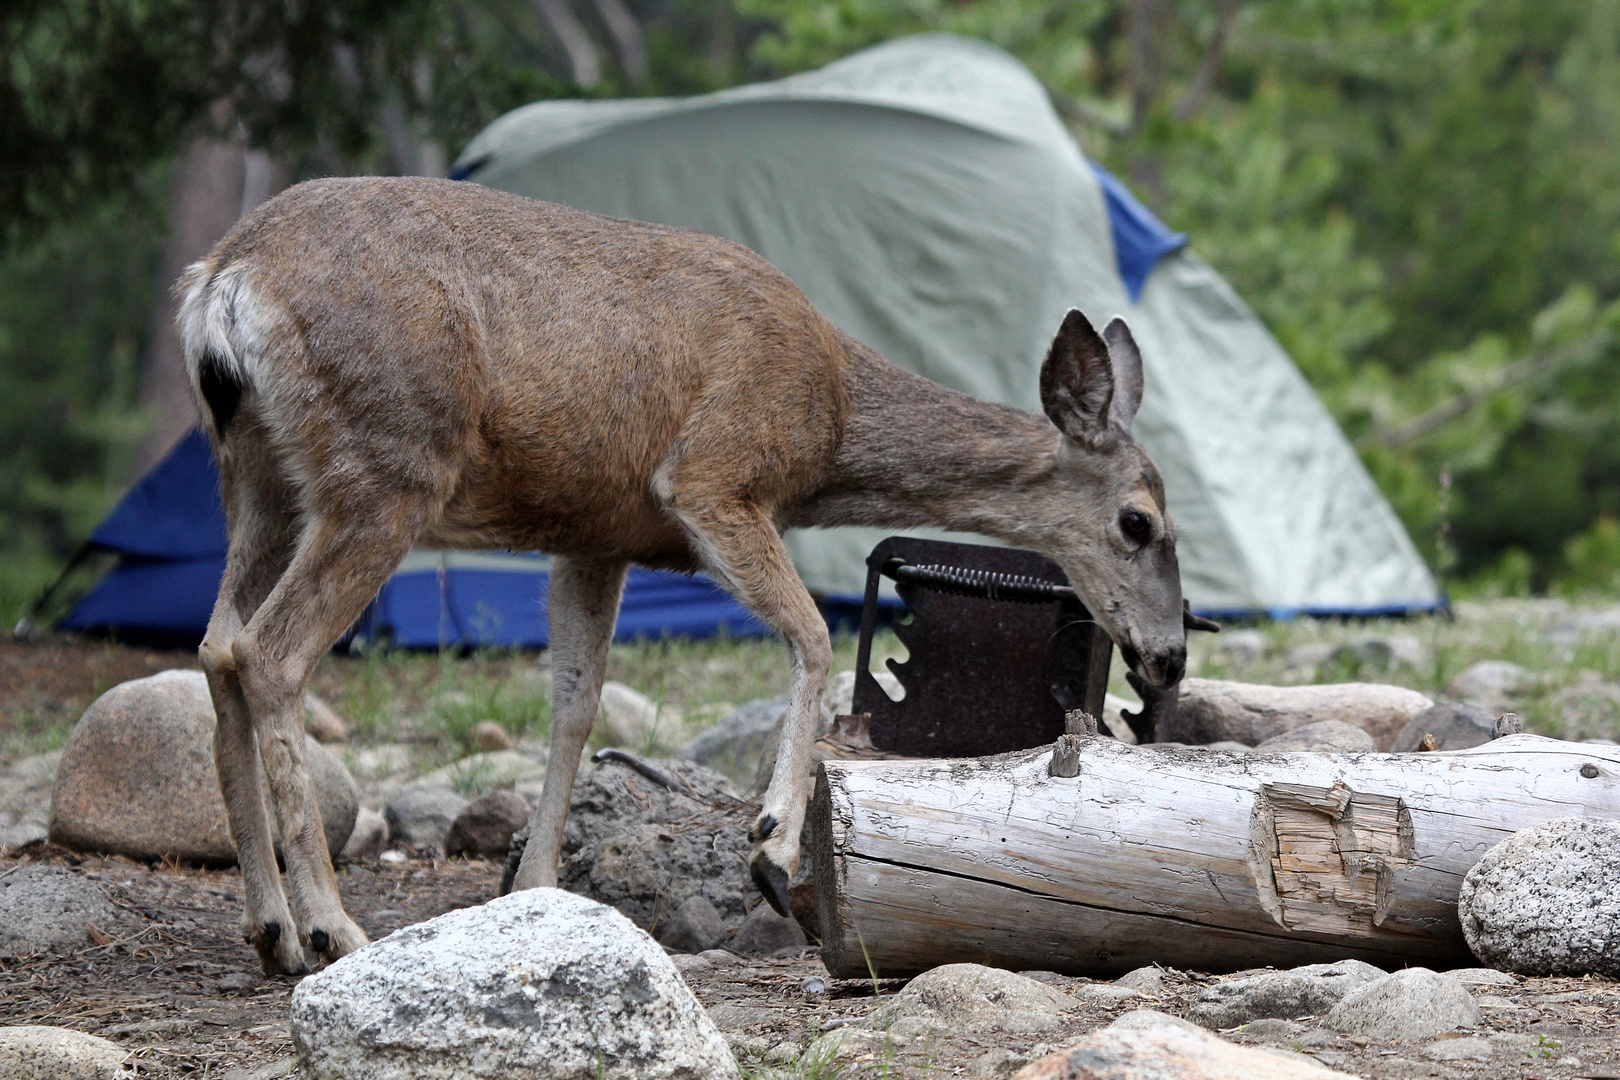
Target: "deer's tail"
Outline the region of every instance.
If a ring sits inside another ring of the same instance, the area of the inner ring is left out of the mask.
[[[177,321],[182,342],[185,368],[202,420],[217,446],[221,443],[245,398],[261,389],[264,340],[263,314],[255,297],[249,270],[240,263],[226,264],[212,255],[189,266],[175,286],[181,302]]]

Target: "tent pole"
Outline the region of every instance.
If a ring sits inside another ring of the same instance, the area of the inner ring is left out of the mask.
[[[34,620],[45,607],[68,576],[80,565],[90,552],[99,546],[88,540],[80,545],[59,574],[44,590],[13,629],[14,640],[29,640],[34,636],[36,628]]]

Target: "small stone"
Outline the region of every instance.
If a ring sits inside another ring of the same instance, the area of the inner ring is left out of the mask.
[[[401,864],[407,861],[407,856],[405,852],[395,849],[390,849],[382,852],[378,857],[381,862],[392,864]]]
[[[1423,1056],[1432,1060],[1442,1061],[1487,1060],[1492,1056],[1493,1050],[1492,1044],[1483,1038],[1466,1037],[1438,1041],[1421,1048]]]
[[[1418,967],[1405,969],[1350,991],[1326,1015],[1324,1022],[1327,1027],[1344,1033],[1365,1035],[1379,1040],[1420,1041],[1462,1027],[1476,1027],[1483,1024],[1483,1016],[1468,990],[1457,980],[1425,968]]]
[[[1535,680],[1534,674],[1528,669],[1516,663],[1496,660],[1477,662],[1464,669],[1448,684],[1447,691],[1452,697],[1482,705],[1488,709],[1505,707],[1518,695],[1531,687]]]
[[[20,866],[0,876],[0,955],[23,956],[39,953],[57,953],[91,945],[90,926],[110,935],[128,920],[113,906],[102,886],[66,868],[37,864]]]
[[[679,750],[676,756],[714,769],[739,784],[747,785],[753,781],[773,729],[786,710],[788,699],[786,695],[750,701],[734,710]]]
[[[671,957],[673,963],[679,973],[685,978],[689,978],[714,967],[712,962],[699,955],[676,954]]]
[[[313,693],[306,693],[305,731],[321,743],[343,743],[349,740],[351,733],[350,725],[325,701]]]
[[[411,787],[402,792],[389,802],[383,813],[389,827],[390,844],[405,848],[442,850],[448,832],[467,802],[450,787]]]
[[[662,706],[624,684],[610,681],[603,684],[600,699],[598,722],[614,745],[636,752],[645,752],[657,741],[660,734],[679,731],[681,723],[680,712]]]
[[[0,1077],[22,1080],[106,1080],[134,1075],[122,1067],[127,1055],[123,1048],[108,1040],[77,1031],[57,1027],[25,1025],[0,1027]]]
[[[744,919],[730,945],[735,951],[747,956],[766,956],[785,948],[803,949],[808,943],[805,934],[795,921],[778,915],[766,903],[761,903]]]
[[[1527,975],[1620,975],[1620,875],[1620,822],[1590,818],[1562,818],[1520,830],[1491,849],[1467,872],[1458,897],[1458,913],[1469,948],[1487,966]]]
[[[702,959],[717,966],[727,966],[742,963],[742,958],[736,954],[727,950],[715,948],[705,950],[697,955]]]
[[[479,1080],[520,1076],[543,1080],[737,1080],[739,1072],[724,1040],[656,942],[611,908],[558,889],[536,887],[405,928],[342,959],[297,984],[290,1009],[292,1039],[303,1075],[365,1080],[434,1075]]]
[[[1322,1014],[1355,988],[1384,977],[1384,972],[1362,961],[1346,960],[1329,965],[1308,965],[1286,971],[1262,974],[1220,982],[1204,988],[1199,994],[1187,1017],[1195,1023],[1211,1029],[1228,1029],[1263,1018],[1274,1017],[1286,1019]]]
[[[995,1048],[978,1056],[968,1064],[966,1075],[974,1080],[1002,1080],[1012,1075],[1030,1061],[1029,1055],[1020,1053],[1004,1048]]]
[[[1115,985],[1133,990],[1145,994],[1156,994],[1164,989],[1164,970],[1156,965],[1138,968],[1115,980]]]
[[[382,850],[388,840],[388,825],[383,815],[377,811],[362,807],[358,812],[353,830],[341,854],[341,858],[348,861],[358,861],[376,857]]]
[[[1091,1033],[1074,1045],[1036,1061],[1015,1074],[1014,1080],[1091,1080],[1102,1077],[1138,1077],[1155,1080],[1346,1080],[1345,1074],[1330,1071],[1303,1056],[1235,1045],[1202,1030],[1171,1027],[1134,1029],[1111,1026]]]
[[[237,972],[221,978],[216,985],[219,992],[226,994],[237,994],[252,988],[258,980],[252,975],[245,972]]]
[[[1136,1009],[1125,1013],[1114,1020],[1108,1027],[1130,1030],[1145,1030],[1167,1027],[1175,1027],[1197,1032],[1204,1031],[1199,1026],[1179,1017],[1161,1011],[1149,1009]]]
[[[1402,730],[1391,747],[1391,752],[1404,753],[1417,752],[1424,734],[1433,734],[1438,750],[1457,750],[1482,745],[1492,739],[1496,714],[1490,710],[1468,702],[1441,703],[1419,714]]]
[[[466,742],[467,748],[474,753],[501,751],[513,751],[517,749],[516,740],[506,728],[494,721],[486,720],[477,723],[467,737]]]
[[[702,894],[694,894],[681,904],[658,934],[659,941],[668,948],[681,953],[698,954],[714,947],[726,933],[724,921],[714,905]]]
[[[25,822],[0,829],[0,854],[16,854],[27,848],[43,843],[48,838],[48,831],[45,826],[32,822]]]
[[[796,1062],[801,1054],[801,1049],[798,1044],[784,1040],[776,1043],[766,1050],[763,1056],[763,1060],[768,1063],[778,1065],[790,1065]]]
[[[1302,726],[1267,739],[1254,748],[1256,753],[1299,752],[1340,753],[1362,753],[1376,751],[1376,745],[1371,735],[1360,728],[1337,720],[1326,720]]]
[[[1268,647],[1267,639],[1261,631],[1251,628],[1225,629],[1213,638],[1211,645],[1211,655],[1221,656],[1231,662],[1242,664],[1253,664],[1264,658]]]
[[[1494,986],[1514,988],[1518,986],[1519,980],[1509,973],[1489,968],[1477,967],[1453,969],[1445,973],[1470,987]]]
[[[1240,1030],[1246,1035],[1262,1038],[1277,1039],[1288,1038],[1297,1035],[1304,1030],[1302,1025],[1289,1020],[1278,1018],[1262,1018],[1243,1026]]]
[[[1063,992],[1010,972],[973,964],[949,964],[929,970],[913,979],[906,987],[872,1014],[872,1025],[879,1030],[894,1029],[910,1034],[933,1028],[960,1031],[1032,1032],[1054,1030],[1060,1026],[1060,1013],[1071,1004]]]
[[[1103,984],[1081,984],[1072,988],[1071,995],[1078,1000],[1107,1005],[1112,1005],[1141,995],[1135,990],[1122,986]]]
[[[445,838],[445,853],[452,857],[459,855],[472,858],[505,859],[514,833],[528,824],[529,806],[524,799],[511,791],[497,790],[465,805],[456,816]]]

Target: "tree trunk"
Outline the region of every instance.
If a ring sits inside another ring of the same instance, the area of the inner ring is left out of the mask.
[[[205,138],[196,140],[181,154],[172,183],[168,231],[161,271],[162,291],[153,312],[143,363],[142,402],[154,418],[154,428],[142,444],[136,463],[136,476],[141,475],[163,457],[196,422],[195,409],[183,370],[180,338],[174,321],[178,302],[169,289],[187,265],[206,254],[242,215],[272,195],[284,182],[282,168],[262,151],[245,151],[241,146]]]
[[[825,761],[811,812],[816,899],[826,966],[837,977],[902,976],[954,961],[1108,977],[1151,963],[1210,972],[1359,958],[1390,970],[1413,963],[1440,967],[1471,963],[1455,910],[1462,877],[1487,850],[1516,830],[1568,815],[1620,818],[1620,749],[1515,734],[1469,750],[1436,753],[1333,755],[1311,753],[1246,755],[1128,746],[1107,738],[1064,736],[1059,745],[972,760]]]

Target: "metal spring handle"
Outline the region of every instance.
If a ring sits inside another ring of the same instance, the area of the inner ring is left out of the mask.
[[[942,565],[918,565],[892,560],[881,569],[883,573],[895,580],[942,592],[987,599],[1023,603],[1042,603],[1077,597],[1072,587],[1052,583],[1028,576]]]

